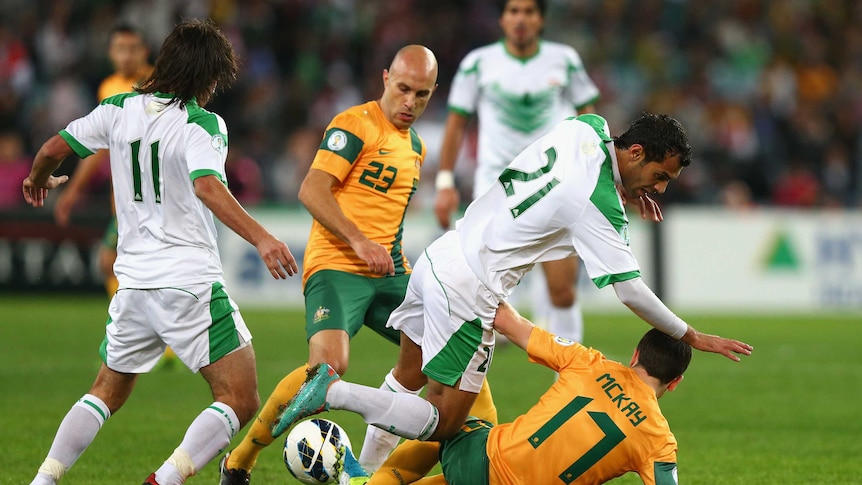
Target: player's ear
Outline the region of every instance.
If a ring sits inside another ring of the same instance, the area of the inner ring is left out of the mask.
[[[672,392],[681,382],[683,380],[684,376],[680,375],[669,382],[666,390]]]
[[[644,164],[646,162],[644,149],[642,145],[635,143],[629,147],[630,158],[632,162],[636,162]]]
[[[639,355],[639,350],[635,349],[633,353],[633,355],[630,361],[630,367],[633,367],[637,364]]]

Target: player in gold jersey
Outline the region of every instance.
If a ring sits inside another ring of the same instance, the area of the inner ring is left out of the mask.
[[[547,483],[602,483],[631,471],[638,473],[645,484],[677,484],[676,452],[677,443],[656,401],[667,391],[674,391],[691,361],[691,346],[654,329],[647,332],[638,344],[628,367],[607,359],[598,351],[552,335],[533,325],[505,303],[497,312],[495,328],[528,352],[529,359],[559,372],[559,378],[532,409],[512,422],[491,428],[487,434],[488,484]],[[467,434],[463,432],[442,446],[443,472],[450,484],[481,482],[459,480],[455,465],[464,455],[457,442]],[[525,465],[543,463],[541,467]]]
[[[400,471],[390,463],[415,442],[409,441],[400,447],[371,479],[369,485],[401,484],[405,483],[467,485],[596,484],[603,483],[628,472],[636,472],[646,485],[677,485],[677,442],[656,401],[667,391],[674,391],[691,359],[691,346],[652,328],[639,343],[630,362],[630,367],[607,359],[598,351],[553,335],[524,319],[509,304],[503,303],[498,310],[494,323],[494,328],[527,352],[530,360],[559,372],[559,378],[531,409],[510,423],[498,425],[471,417],[457,435],[441,444],[442,476],[403,480]]]
[[[303,287],[306,311],[306,333],[309,345],[308,367],[326,361],[340,372],[347,371],[351,339],[364,324],[396,345],[400,342],[400,332],[385,327],[390,313],[404,298],[411,267],[403,252],[401,242],[404,217],[409,202],[416,189],[426,152],[425,144],[411,127],[424,111],[436,87],[437,63],[433,53],[423,46],[412,45],[400,49],[388,70],[383,71],[384,90],[380,99],[350,108],[337,115],[328,126],[309,171],[300,188],[299,198],[314,218],[303,263]],[[282,406],[291,399],[305,380],[307,366],[303,365],[292,372],[277,385],[239,446],[226,455],[221,468],[221,485],[247,484],[260,451],[274,440],[270,430]],[[361,461],[371,469],[380,465],[399,438],[374,428],[366,438]],[[398,375],[389,372],[382,387],[397,392],[418,393],[425,383],[424,374]],[[486,391],[483,410],[473,412],[496,420],[495,410]],[[428,455],[431,463],[437,462],[433,445]]]

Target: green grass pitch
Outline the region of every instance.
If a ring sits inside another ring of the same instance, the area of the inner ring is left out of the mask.
[[[666,395],[660,401],[680,444],[680,482],[688,484],[862,484],[862,395],[861,318],[856,317],[719,316],[683,315],[702,331],[738,338],[755,345],[755,355],[736,364],[716,355],[697,353],[678,391]],[[58,425],[68,408],[88,389],[99,365],[97,350],[106,316],[106,301],[100,297],[17,296],[0,296],[0,387],[2,394],[0,401],[0,484],[28,484],[46,453]],[[189,422],[212,400],[204,380],[181,368],[143,375],[125,407],[109,420],[91,446],[64,479],[63,484],[140,484],[175,448]],[[284,374],[302,363],[307,358],[301,311],[245,310],[244,316],[255,336],[261,398],[265,398]],[[506,421],[527,410],[554,378],[549,370],[526,361],[525,354],[515,347],[498,348],[489,378],[501,420]],[[614,359],[627,362],[639,337],[648,327],[631,314],[610,316],[586,315],[586,342]],[[369,331],[362,331],[353,342],[349,380],[376,386],[394,362],[397,350]],[[258,484],[293,483],[281,460],[281,439],[262,453],[253,477]],[[365,426],[358,417],[342,411],[322,415],[343,425],[357,447],[361,444]],[[192,485],[217,483],[217,464],[215,460],[186,482]],[[636,475],[628,474],[612,483],[627,484],[641,483]]]

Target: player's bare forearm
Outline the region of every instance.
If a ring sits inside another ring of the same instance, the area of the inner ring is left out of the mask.
[[[513,343],[526,350],[531,334],[534,328],[534,324],[519,314],[512,306],[505,302],[502,302],[497,309],[494,322],[494,329],[506,337]]]
[[[22,183],[22,193],[26,202],[34,207],[43,207],[47,192],[68,181],[68,176],[55,177],[51,175],[62,163],[62,161],[73,151],[60,135],[56,135],[43,144],[35,158],[29,175]]]
[[[723,355],[731,360],[738,362],[740,361],[739,355],[750,356],[753,350],[753,346],[737,340],[729,339],[714,335],[704,334],[698,331],[689,325],[687,330],[682,340],[688,343],[694,348],[701,351],[717,353]]]
[[[336,201],[332,193],[332,188],[337,181],[333,176],[320,170],[310,169],[302,183],[299,191],[298,198],[315,220],[337,237],[352,247],[367,238],[358,228],[355,224],[346,217]]]
[[[230,229],[255,247],[274,278],[282,279],[297,273],[298,267],[295,259],[286,245],[271,234],[249,214],[244,209],[219,179],[212,174],[195,179],[194,186],[196,195],[213,214]]]
[[[73,151],[64,139],[59,135],[55,135],[44,143],[36,155],[29,177],[30,181],[36,186],[41,187],[45,187],[51,175]]]
[[[447,118],[440,154],[439,166],[438,170],[446,170],[450,171],[454,170],[457,161],[457,157],[464,138],[466,126],[468,119],[466,116],[454,112],[450,112]]]

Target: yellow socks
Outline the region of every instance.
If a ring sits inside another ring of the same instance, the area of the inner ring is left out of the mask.
[[[250,471],[255,464],[260,451],[274,441],[270,431],[272,424],[279,412],[279,407],[287,403],[297,392],[305,380],[307,366],[303,365],[293,371],[280,381],[262,408],[255,420],[251,422],[248,431],[239,445],[231,451],[227,463],[227,468]]]
[[[373,473],[368,485],[401,485],[407,483],[412,483],[424,477],[436,464],[438,460],[439,442],[407,440],[397,447],[378,470]]]
[[[487,379],[486,379],[470,411],[470,415],[489,422],[495,425],[498,425],[498,419],[496,407],[495,407]]]

